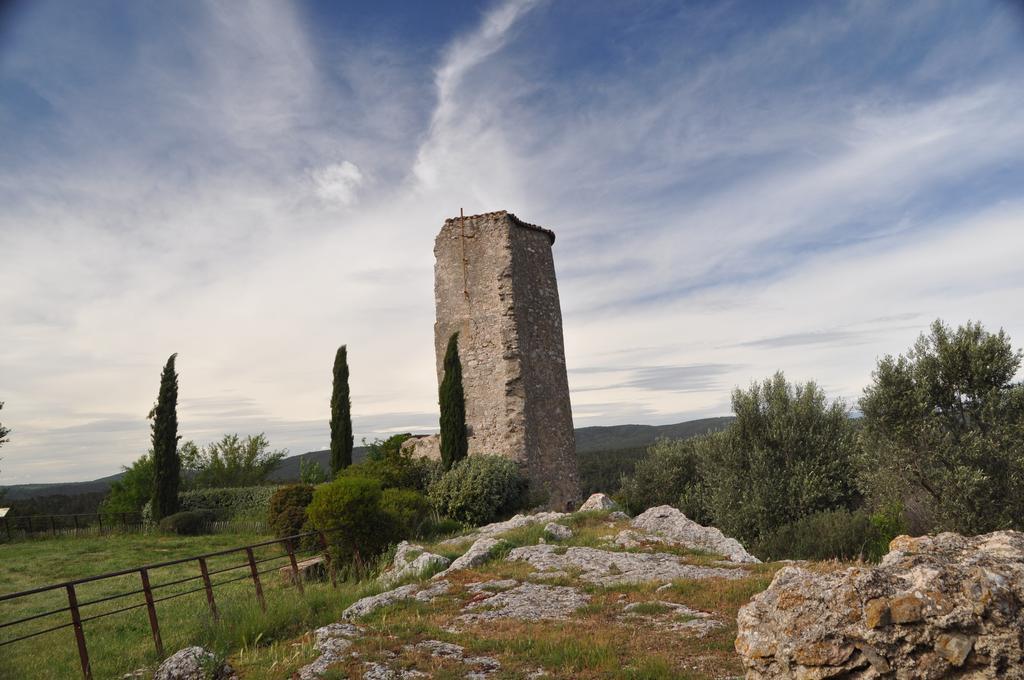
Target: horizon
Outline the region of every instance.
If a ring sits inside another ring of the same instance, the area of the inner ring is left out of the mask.
[[[178,352],[180,435],[203,445],[227,433],[267,434],[272,448],[309,452],[327,448],[332,359],[339,344],[349,346],[355,440],[437,431],[432,243],[445,218],[502,210],[552,231],[575,427],[673,423],[731,415],[730,392],[782,370],[792,382],[814,381],[853,408],[880,357],[904,353],[937,317],[954,327],[972,319],[1024,346],[1024,116],[1024,10],[1017,1],[909,2],[894,7],[855,0],[813,7],[800,3],[630,3],[597,5],[531,0],[446,3],[435,8],[396,0],[362,7],[315,1],[173,5],[43,2],[5,4],[0,11],[0,253],[0,422],[13,433],[0,450],[0,486],[86,480],[112,475],[149,450],[149,412],[167,356]]]

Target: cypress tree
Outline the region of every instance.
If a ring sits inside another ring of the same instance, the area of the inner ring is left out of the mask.
[[[333,476],[352,463],[353,437],[351,418],[351,405],[349,385],[349,371],[347,361],[347,347],[343,345],[337,350],[333,368],[333,385],[331,403],[331,419],[330,423],[331,435],[331,472]]]
[[[154,489],[152,499],[152,516],[155,521],[178,511],[178,494],[180,479],[180,462],[177,450],[178,436],[178,423],[176,411],[178,391],[178,376],[175,370],[176,354],[172,354],[163,369],[161,376],[160,389],[157,401],[149,416],[152,421],[152,441],[154,476]]]
[[[444,360],[444,374],[439,390],[440,418],[440,443],[442,464],[446,471],[468,455],[468,443],[465,419],[465,405],[461,364],[458,353],[458,333],[454,333],[449,340]]]

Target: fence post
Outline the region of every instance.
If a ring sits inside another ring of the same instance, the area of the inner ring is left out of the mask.
[[[304,588],[301,577],[299,573],[296,559],[291,539],[285,539],[284,542],[290,561],[292,573],[292,579],[301,594],[304,594]]]
[[[97,514],[98,524],[98,535],[102,535],[103,531],[102,516],[102,514]]]
[[[76,536],[77,536],[79,532],[79,527],[78,516],[79,515],[75,514],[73,516],[75,537]]]
[[[336,588],[337,586],[336,575],[333,563],[330,557],[326,535],[321,529],[318,533],[324,552],[327,563],[327,566],[331,580],[332,587]]]
[[[158,656],[162,659],[164,656],[164,651],[156,611],[149,580],[147,569],[140,569],[139,571],[143,587],[148,613],[150,625],[154,642]]]
[[[27,535],[30,535],[32,532],[32,521],[31,516],[27,516]]]
[[[219,616],[216,605],[207,565],[205,558],[200,557],[198,560],[204,584],[207,600],[214,620],[218,620]]]
[[[74,586],[69,583],[66,588],[71,616],[77,644],[83,676],[84,680],[92,680],[92,673],[85,639]]]
[[[266,612],[266,605],[262,590],[257,567],[254,557],[253,551],[251,547],[246,547],[246,551],[252,577],[256,592],[257,598],[263,611]]]

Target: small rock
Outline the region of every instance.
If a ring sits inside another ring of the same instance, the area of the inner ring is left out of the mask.
[[[749,554],[737,540],[726,536],[716,527],[705,527],[691,520],[678,510],[667,505],[649,509],[632,520],[631,527],[659,536],[663,540],[667,539],[671,543],[693,549],[705,551],[723,556],[733,562],[746,563],[761,563],[757,558]]]
[[[590,596],[573,588],[564,586],[552,586],[524,583],[514,588],[497,594],[485,599],[472,602],[463,609],[468,612],[457,618],[461,622],[487,621],[508,618],[529,621],[566,619],[572,613],[589,602]]]
[[[404,600],[415,599],[419,601],[429,601],[447,592],[450,587],[449,581],[441,580],[426,588],[419,584],[414,583],[403,586],[375,595],[362,598],[348,607],[342,614],[342,618],[348,620],[365,616],[382,607],[388,606]]]
[[[492,551],[501,541],[488,537],[477,539],[465,553],[453,561],[445,570],[433,578],[441,578],[454,571],[473,568],[482,565],[490,559]]]
[[[629,515],[621,511],[618,510],[611,512],[608,516],[609,519],[615,521],[626,521],[630,519]]]
[[[613,501],[610,497],[603,493],[594,493],[582,504],[579,510],[581,512],[607,510],[614,510],[618,509],[618,504]]]
[[[467,585],[467,589],[471,592],[477,593],[482,591],[495,592],[509,589],[519,585],[519,582],[513,579],[504,579],[500,580],[494,580]]]
[[[544,530],[548,535],[557,540],[567,540],[573,536],[573,532],[569,527],[553,522],[551,522],[545,525]]]
[[[329,667],[345,660],[348,650],[352,643],[352,639],[362,635],[362,629],[354,625],[345,623],[333,623],[314,630],[314,636],[315,640],[314,647],[321,654],[315,661],[299,669],[298,674],[299,680],[314,680],[321,677],[327,671]]]
[[[397,547],[391,568],[380,579],[385,583],[393,583],[408,577],[418,577],[430,569],[443,569],[449,566],[450,560],[440,555],[424,551],[422,547],[403,540]]]
[[[153,677],[156,680],[227,680],[236,678],[233,668],[227,662],[222,660],[211,652],[201,647],[193,646],[181,650],[165,660],[159,667]]]

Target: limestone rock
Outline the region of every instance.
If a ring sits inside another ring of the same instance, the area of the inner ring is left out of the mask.
[[[457,619],[462,622],[486,621],[507,618],[529,621],[565,619],[572,613],[589,602],[590,596],[571,587],[542,585],[529,583],[523,583],[511,589],[503,591],[481,600],[476,600],[467,605],[464,610],[468,612]]]
[[[603,493],[593,493],[579,508],[579,512],[607,510],[617,510],[619,506],[610,497]]]
[[[440,580],[428,587],[415,583],[409,584],[376,595],[364,597],[351,605],[341,614],[343,619],[350,620],[367,615],[382,607],[389,606],[398,602],[411,599],[426,602],[446,593],[450,587],[450,583],[445,580]]]
[[[746,575],[743,570],[732,568],[720,568],[689,565],[677,556],[663,553],[634,553],[614,552],[585,547],[571,547],[564,549],[551,545],[536,545],[512,549],[508,557],[508,561],[525,561],[540,571],[553,571],[562,573],[578,569],[582,580],[601,585],[610,585],[626,583],[667,582],[679,579],[699,579],[716,578],[737,579]]]
[[[441,460],[440,443],[440,436],[436,434],[431,435],[414,435],[405,441],[400,446],[400,452],[413,458],[423,458],[431,460]]]
[[[325,674],[330,666],[337,664],[345,660],[353,639],[362,635],[362,629],[351,624],[341,623],[333,623],[313,631],[315,639],[314,648],[321,654],[315,661],[299,669],[298,674],[299,680],[315,680]]]
[[[443,569],[450,564],[450,560],[440,555],[424,551],[421,546],[411,544],[407,541],[402,541],[397,547],[391,568],[384,574],[381,580],[386,583],[394,583],[408,577],[417,577],[429,570],[437,568]]]
[[[483,564],[490,559],[492,550],[501,542],[496,539],[485,537],[477,540],[473,544],[464,554],[452,561],[448,568],[436,575],[434,579],[441,578],[450,573],[458,570],[474,568]]]
[[[626,521],[630,519],[629,515],[619,510],[614,510],[608,515],[608,519],[614,521]]]
[[[705,527],[691,520],[678,510],[668,505],[651,508],[632,520],[631,526],[657,536],[673,544],[722,555],[732,562],[747,563],[760,563],[758,559],[748,553],[736,539],[725,536],[719,529],[712,527]]]
[[[567,526],[553,522],[549,522],[544,528],[545,533],[556,540],[566,540],[570,538],[574,535],[572,530]]]
[[[502,533],[534,524],[556,521],[566,516],[566,513],[556,512],[542,512],[529,515],[518,514],[508,520],[483,526],[468,534],[447,539],[438,544],[444,546],[455,546],[487,537],[492,538]]]
[[[220,659],[213,653],[201,647],[195,646],[182,649],[166,659],[159,667],[153,676],[154,680],[227,680],[236,678],[233,668],[226,662]]]
[[[1005,531],[969,538],[950,533],[921,538],[899,537],[893,540],[888,554],[877,567],[857,567],[825,574],[793,566],[778,571],[770,587],[739,610],[736,646],[751,679],[784,678],[874,678],[893,673],[898,678],[1024,678],[1024,533]]]

